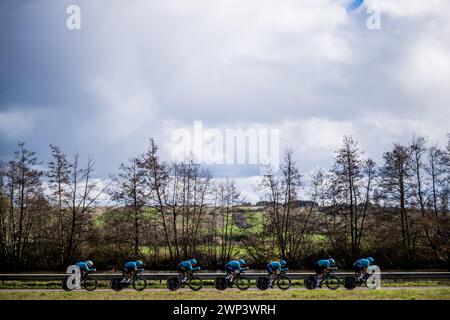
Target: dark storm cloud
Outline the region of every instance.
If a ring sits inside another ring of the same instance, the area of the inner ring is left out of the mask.
[[[327,165],[343,134],[353,134],[369,156],[377,157],[393,141],[408,141],[414,132],[426,134],[433,141],[443,141],[448,130],[449,93],[444,84],[450,75],[449,48],[450,25],[444,12],[449,8],[449,2],[399,1],[366,0],[357,10],[346,11],[349,1],[246,1],[154,1],[2,1],[0,5],[0,32],[2,48],[0,54],[0,158],[9,157],[17,140],[25,141],[44,158],[48,156],[48,143],[58,144],[69,153],[93,154],[97,160],[97,174],[105,177],[122,162],[144,150],[149,137],[158,137],[164,153],[168,153],[163,133],[167,122],[189,128],[195,120],[202,120],[206,126],[217,129],[267,127],[279,128],[282,147],[290,146],[295,150],[302,170],[309,171],[316,166]],[[65,28],[68,4],[78,4],[81,9],[82,30],[72,31]],[[373,6],[382,9],[382,29],[374,31],[366,29],[367,9]],[[220,176],[250,177],[257,175],[254,167],[224,168],[214,170]]]

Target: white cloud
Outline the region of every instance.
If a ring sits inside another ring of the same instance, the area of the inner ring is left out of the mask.
[[[443,14],[450,12],[450,4],[448,0],[393,0],[365,0],[368,7],[372,8],[376,8],[390,15],[395,18],[398,17],[424,17],[432,16],[443,17]]]

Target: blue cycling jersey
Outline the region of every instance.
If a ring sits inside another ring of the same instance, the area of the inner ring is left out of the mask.
[[[231,260],[233,261],[229,261],[226,265],[225,268],[231,270],[245,270],[245,268],[242,268],[239,262],[240,261],[235,260]]]
[[[283,272],[289,269],[287,268],[282,268],[281,263],[277,261],[272,261],[274,262],[269,263],[266,268],[269,272],[272,272],[278,270],[282,272]]]
[[[77,265],[80,269],[82,271],[89,272],[96,271],[96,269],[94,268],[91,269],[85,262],[78,262],[74,265]]]
[[[330,263],[331,262],[327,259],[320,259],[322,260],[318,260],[315,264],[321,267],[328,268],[331,266]]]
[[[194,268],[189,260],[188,260],[181,262],[178,266],[179,268],[183,268],[187,270],[193,271],[197,271],[200,270],[200,267],[196,267]]]
[[[353,266],[356,267],[361,268],[365,268],[369,267],[370,263],[367,259],[360,259],[356,261]]]
[[[132,261],[128,261],[130,262],[127,262],[123,265],[124,269],[128,270],[129,271],[136,271],[138,268],[136,262]]]

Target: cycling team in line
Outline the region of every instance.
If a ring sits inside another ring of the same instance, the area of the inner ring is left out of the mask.
[[[317,279],[316,287],[320,287],[322,278],[329,272],[334,269],[336,269],[336,264],[333,258],[319,260],[314,263],[314,267]],[[192,258],[181,262],[177,267],[177,271],[181,274],[181,282],[184,283],[192,276],[193,272],[203,269],[198,264],[197,260]],[[232,283],[241,271],[247,270],[250,268],[246,266],[246,261],[242,259],[228,261],[225,266],[225,270],[227,274],[226,280]],[[127,261],[122,267],[122,272],[124,277],[122,281],[124,283],[130,282],[136,273],[144,271],[143,263],[140,259],[135,261]],[[266,267],[269,277],[269,288],[273,288],[273,283],[278,274],[285,272],[289,269],[285,267],[288,263],[284,260],[270,262]],[[357,260],[353,265],[353,266],[357,280],[361,280],[366,276],[369,266],[374,265],[374,260],[372,257],[368,257]],[[75,263],[80,269],[82,275],[96,271],[91,260]]]

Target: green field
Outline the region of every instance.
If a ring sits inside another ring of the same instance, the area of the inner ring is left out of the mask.
[[[268,291],[254,291],[256,290],[242,292],[233,290],[227,291],[202,291],[198,292],[186,291],[175,292],[161,291],[150,291],[138,292],[130,290],[119,292],[106,291],[88,292],[84,291],[72,292],[50,291],[0,291],[0,300],[21,300],[25,299],[64,300],[225,300],[234,299],[251,300],[255,299],[270,300],[450,300],[450,288],[400,288],[398,289],[360,290],[349,291],[345,290],[330,291],[325,289],[312,291],[302,290],[298,290],[282,291],[278,290]]]

